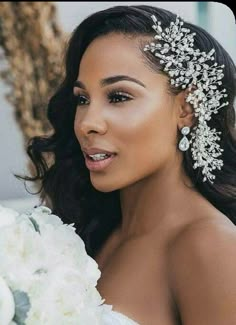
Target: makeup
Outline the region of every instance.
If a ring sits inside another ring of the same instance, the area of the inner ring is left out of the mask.
[[[116,156],[116,154],[114,154],[102,160],[96,161],[92,160],[92,158],[89,158],[86,154],[85,161],[86,165],[89,170],[93,171],[97,171],[105,169],[108,165],[110,165],[112,161],[113,161]]]

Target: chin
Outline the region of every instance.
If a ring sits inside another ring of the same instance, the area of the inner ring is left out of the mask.
[[[105,175],[104,177],[103,175],[99,180],[94,178],[97,178],[92,176],[91,175],[90,173],[90,178],[92,186],[98,191],[103,192],[105,193],[114,191],[118,189],[119,189],[115,184],[114,179],[113,181],[111,180],[110,182],[105,180]],[[104,179],[102,179],[102,177],[103,177]]]

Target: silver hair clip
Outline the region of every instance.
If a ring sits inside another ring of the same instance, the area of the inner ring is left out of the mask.
[[[215,142],[220,139],[219,135],[223,132],[216,132],[216,128],[210,129],[207,123],[211,118],[211,114],[216,114],[219,109],[229,104],[228,102],[220,103],[220,99],[228,96],[225,89],[219,91],[217,86],[222,84],[221,80],[224,76],[223,71],[224,65],[219,65],[215,62],[210,65],[204,62],[215,60],[213,55],[216,50],[212,49],[207,53],[193,48],[195,32],[190,34],[190,29],[182,27],[184,23],[177,14],[176,22],[170,22],[170,26],[163,31],[161,24],[153,14],[151,17],[154,23],[153,28],[156,32],[155,39],[157,39],[157,43],[152,42],[144,47],[143,51],[149,51],[154,52],[156,57],[160,58],[160,64],[164,64],[164,71],[168,72],[170,79],[170,83],[176,87],[188,88],[190,91],[185,100],[193,105],[195,117],[198,117],[198,125],[193,127],[190,140],[192,156],[195,161],[193,168],[202,167],[203,181],[209,180],[212,184],[215,177],[212,173],[216,168],[220,170],[223,165],[223,160],[218,158],[224,150]]]

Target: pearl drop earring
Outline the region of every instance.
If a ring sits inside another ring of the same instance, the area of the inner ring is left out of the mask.
[[[183,137],[180,141],[178,146],[181,151],[187,151],[189,147],[190,143],[186,136],[190,132],[190,128],[188,126],[184,126],[181,130],[182,135],[183,133]]]

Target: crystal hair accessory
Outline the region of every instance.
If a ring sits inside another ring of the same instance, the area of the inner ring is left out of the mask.
[[[160,64],[164,64],[164,71],[168,73],[170,77],[170,84],[176,87],[187,88],[189,92],[186,98],[186,102],[192,103],[194,110],[194,114],[198,119],[198,123],[192,128],[190,141],[193,160],[195,161],[193,168],[202,167],[203,183],[207,180],[212,184],[215,177],[212,173],[216,168],[220,170],[223,165],[223,160],[218,158],[222,154],[223,150],[216,141],[220,139],[219,135],[223,132],[217,132],[215,128],[211,129],[206,123],[211,119],[211,114],[216,114],[220,108],[228,105],[228,102],[219,103],[221,99],[228,96],[225,89],[219,90],[217,85],[223,85],[221,80],[224,76],[223,71],[224,65],[219,65],[215,62],[210,65],[208,61],[215,61],[214,56],[214,47],[207,53],[193,48],[194,44],[194,37],[196,33],[190,33],[190,29],[182,27],[184,23],[182,19],[177,15],[175,23],[171,22],[169,27],[162,29],[161,24],[153,14],[151,17],[154,23],[152,27],[156,32],[155,38],[157,43],[152,42],[146,45],[143,50],[154,52],[154,55],[160,58]]]

